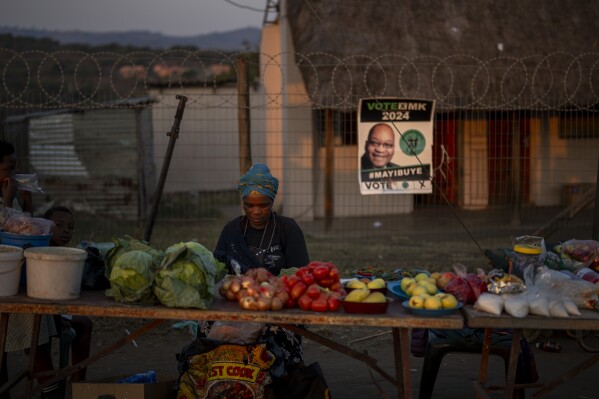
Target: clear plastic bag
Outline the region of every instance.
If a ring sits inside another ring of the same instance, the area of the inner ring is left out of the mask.
[[[17,184],[17,190],[27,191],[35,193],[39,193],[43,194],[44,192],[42,188],[38,184],[38,178],[37,174],[17,174],[13,176]]]
[[[51,229],[54,224],[53,221],[47,219],[32,217],[27,212],[19,212],[15,213],[7,219],[3,226],[5,232],[20,235],[25,235],[34,236],[51,234]]]
[[[253,344],[257,342],[265,325],[264,323],[254,322],[241,322],[219,321],[215,321],[210,330],[206,338],[242,345]]]
[[[580,308],[593,309],[599,300],[599,286],[584,280],[571,280],[566,274],[544,267],[539,269],[534,277],[534,286],[546,293],[552,298],[560,298],[563,300],[571,300]],[[525,281],[528,282],[529,276]]]
[[[573,239],[556,246],[555,249],[560,255],[562,259],[571,261],[574,265],[575,268],[588,267],[599,271],[599,242],[592,240],[579,240]]]

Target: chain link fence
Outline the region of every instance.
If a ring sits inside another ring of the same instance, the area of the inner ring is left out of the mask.
[[[426,58],[408,59],[399,55],[339,57],[333,54],[293,54],[297,67],[304,75],[305,89],[281,84],[287,68],[268,54],[231,54],[208,51],[171,50],[163,52],[137,51],[129,53],[0,49],[0,102],[1,138],[16,145],[20,173],[37,173],[44,191],[35,195],[36,214],[57,203],[71,206],[85,223],[81,238],[102,241],[125,234],[139,235],[146,223],[163,164],[177,105],[177,94],[188,97],[157,217],[159,223],[155,233],[170,242],[193,239],[212,245],[224,220],[241,213],[235,185],[240,174],[240,115],[249,109],[251,162],[267,162],[283,183],[276,211],[296,218],[312,238],[343,238],[349,245],[383,239],[393,244],[426,240],[465,240],[477,247],[495,245],[494,239],[535,232],[567,208],[579,204],[569,218],[551,231],[553,240],[590,237],[593,221],[592,213],[597,172],[599,148],[599,81],[597,54],[556,54],[518,59],[499,58],[484,60],[462,54],[442,59]],[[358,155],[364,148],[357,138],[356,108],[360,94],[409,98],[417,94],[435,100],[433,193],[429,195],[380,195],[366,200],[358,194]],[[330,110],[334,133],[334,216],[332,227],[324,222],[325,118]],[[249,61],[249,107],[239,106],[239,57]]]

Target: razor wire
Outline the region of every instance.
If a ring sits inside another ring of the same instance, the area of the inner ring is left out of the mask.
[[[285,95],[305,94],[303,99],[294,101],[293,106],[341,109],[355,108],[360,97],[402,97],[435,99],[439,109],[451,110],[468,109],[517,109],[544,110],[552,109],[593,110],[599,101],[599,53],[589,52],[578,54],[559,52],[521,57],[505,56],[483,59],[467,54],[455,54],[444,57],[425,56],[411,57],[396,53],[375,55],[363,54],[343,55],[319,52],[307,54],[293,53],[266,54],[254,52],[255,86],[261,88],[263,95],[253,101],[251,108],[291,105],[285,103]],[[228,53],[217,51],[174,49],[160,52],[138,51],[126,53],[61,50],[54,52],[35,50],[17,51],[0,47],[0,108],[34,108],[41,109],[106,107],[106,98],[110,98],[113,106],[125,106],[128,99],[148,95],[154,86],[187,90],[188,107],[215,107],[214,103],[205,99],[206,93],[193,92],[194,88],[215,88],[223,83],[237,80],[236,59],[249,53]],[[282,85],[270,92],[268,79],[281,79],[289,75],[290,67],[301,72],[306,92]],[[235,98],[223,100],[219,107],[238,108]]]

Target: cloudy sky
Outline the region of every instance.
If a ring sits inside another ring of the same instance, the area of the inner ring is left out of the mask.
[[[267,0],[3,0],[0,15],[0,26],[31,28],[54,30],[76,30],[96,32],[135,30],[146,30],[174,36],[189,36],[217,32],[222,32],[247,27],[261,27]]]

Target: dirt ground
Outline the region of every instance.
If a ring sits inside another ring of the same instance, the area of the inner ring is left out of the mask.
[[[88,370],[88,380],[102,379],[151,370],[155,370],[159,376],[177,378],[176,353],[194,338],[186,328],[173,328],[174,322],[168,322],[136,340],[136,345],[130,344],[91,365]],[[362,363],[312,341],[304,340],[306,363],[319,362],[331,390],[332,398],[397,398],[396,390],[389,382]],[[335,328],[328,326],[313,326],[309,329],[377,358],[379,365],[393,376],[394,370],[391,333],[389,329],[364,328]],[[451,354],[445,357],[436,382],[433,398],[474,398],[471,381],[476,380],[480,361],[480,355]],[[549,381],[592,355],[581,348],[576,341],[562,332],[546,332],[538,339],[559,342],[562,346],[562,353],[549,353],[533,348],[542,382]],[[595,364],[572,380],[570,384],[562,386],[544,397],[554,399],[570,398],[589,399],[599,399],[599,391],[596,380],[599,364]],[[141,325],[141,320],[96,318],[92,354]],[[490,382],[494,385],[500,385],[504,378],[502,359],[492,356],[490,364]],[[422,358],[411,357],[410,370],[415,398],[417,398],[422,362]],[[14,374],[26,365],[26,357],[21,353],[10,353],[8,358],[10,374]],[[586,342],[599,349],[599,336],[587,336]],[[13,399],[23,392],[24,383],[20,383],[12,392]],[[491,397],[500,398],[502,393],[496,392]],[[531,390],[526,397],[532,397]],[[69,389],[67,397],[71,397]]]

